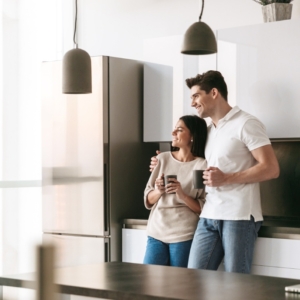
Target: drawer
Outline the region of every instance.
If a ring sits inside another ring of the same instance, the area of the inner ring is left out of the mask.
[[[299,258],[300,248],[300,240],[292,240],[273,238],[258,238],[256,242],[254,254],[253,259],[253,265],[274,267],[281,268],[296,269],[300,269],[300,262]]]

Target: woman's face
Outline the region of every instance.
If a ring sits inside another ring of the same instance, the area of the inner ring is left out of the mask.
[[[182,120],[179,120],[176,125],[175,128],[172,133],[172,146],[175,147],[182,148],[189,147],[190,149],[192,142],[192,137],[190,131]]]

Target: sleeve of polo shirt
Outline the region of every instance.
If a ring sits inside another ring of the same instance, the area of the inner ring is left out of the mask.
[[[251,118],[246,121],[243,127],[241,134],[241,138],[249,150],[250,151],[251,151],[260,147],[271,144],[271,143],[268,136],[267,135],[265,126],[257,119],[255,118]]]

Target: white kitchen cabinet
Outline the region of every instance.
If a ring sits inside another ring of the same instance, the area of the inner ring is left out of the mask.
[[[141,263],[143,263],[143,261],[145,253],[147,241],[147,237],[146,230],[139,229],[135,229],[123,228],[122,231],[122,262]]]
[[[278,277],[300,279],[300,261],[299,257],[300,249],[300,240],[259,237],[256,242],[251,273],[251,274]],[[146,248],[147,240],[146,230],[140,229],[136,229],[122,228],[122,262],[143,263],[143,260]],[[224,271],[224,266],[222,262],[218,271]]]
[[[300,249],[300,240],[285,239],[271,238],[265,238],[262,237],[258,238],[255,246],[255,250],[253,259],[252,270],[252,274],[278,277],[282,277],[300,279],[300,261],[299,257]]]
[[[144,65],[144,136],[143,138],[144,142],[166,142],[171,140],[171,135],[173,128],[173,114],[172,110],[173,96],[173,68],[170,66],[163,65],[145,62]]]
[[[300,62],[299,58],[300,48],[300,19],[286,21],[266,23],[242,27],[218,30],[217,36],[218,40],[217,69],[222,72],[228,85],[229,95],[229,102],[232,106],[236,104],[242,109],[255,116],[263,122],[270,138],[300,138],[300,120],[299,116],[300,106],[300,87],[299,83],[300,73]]]

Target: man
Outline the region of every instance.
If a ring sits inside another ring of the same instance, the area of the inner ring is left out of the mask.
[[[255,241],[263,219],[262,214],[260,197],[259,182],[279,177],[279,166],[263,124],[256,118],[241,110],[237,106],[232,108],[227,101],[227,86],[221,73],[217,71],[209,71],[203,74],[186,80],[187,86],[191,89],[192,108],[194,106],[201,118],[211,117],[212,122],[208,127],[208,137],[205,152],[208,166],[203,176],[206,187],[206,199],[196,231],[190,252],[188,267],[213,270],[218,268],[223,258],[225,270],[229,272],[250,273]],[[155,159],[152,159],[152,167],[155,163]]]

